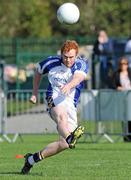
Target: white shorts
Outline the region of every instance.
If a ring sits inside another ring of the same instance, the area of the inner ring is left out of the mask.
[[[57,101],[57,103],[55,99],[51,101],[53,101],[53,107],[59,107],[59,111],[63,111],[63,110],[67,113],[68,117],[68,123],[69,131],[71,132],[75,130],[76,129],[78,125],[77,118],[77,109],[74,105],[72,100],[69,98],[63,98],[65,99],[61,98],[58,98]],[[51,109],[49,105],[48,108],[49,108],[48,111],[52,119],[55,120],[56,118],[51,112],[51,110],[52,106]]]

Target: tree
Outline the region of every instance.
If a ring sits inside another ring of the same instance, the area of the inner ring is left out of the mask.
[[[44,0],[44,4],[42,0],[29,0],[31,1],[25,0],[18,0],[20,1],[14,0],[9,0],[11,1],[5,0],[1,0],[0,13],[0,27],[1,25],[0,32],[0,36],[3,37],[3,36],[10,37],[49,37],[51,34],[51,28],[49,24],[50,20],[49,11],[49,5],[48,1]]]
[[[115,36],[129,36],[130,34],[131,25],[130,21],[131,11],[131,7],[130,0],[110,0],[110,2],[106,0],[83,0],[81,1],[77,0],[76,0],[70,2],[73,2],[78,6],[80,10],[80,14],[81,14],[79,23],[70,26],[62,25],[55,21],[55,15],[52,20],[53,24],[52,25],[52,30],[54,34],[59,34],[69,36],[67,35],[73,34],[74,36],[81,35],[79,36],[84,36],[89,35],[87,36],[92,36],[96,35],[97,31],[104,28],[108,31],[110,35]],[[57,10],[58,6],[64,2],[63,0],[56,1],[52,0],[51,2],[50,0],[50,5],[54,8],[54,12]]]
[[[110,0],[110,2],[106,0],[69,0],[74,3],[79,7],[80,11],[80,19],[78,23],[73,25],[68,25],[60,24],[57,19],[56,13],[59,6],[65,2],[65,0],[23,0],[0,0],[0,37],[39,37],[46,38],[58,36],[66,37],[71,36],[84,36],[82,37],[89,36],[95,36],[98,30],[103,28],[107,30],[111,36],[129,36],[131,27],[130,19],[131,15],[131,6],[130,0]]]

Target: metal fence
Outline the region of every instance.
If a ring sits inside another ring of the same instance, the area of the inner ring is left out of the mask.
[[[17,75],[16,82],[12,83],[2,81],[6,84],[3,84],[3,88],[8,90],[15,89],[27,89],[31,88],[32,75],[27,69],[31,68],[32,65],[44,58],[50,55],[52,55],[56,54],[59,50],[61,45],[67,37],[63,38],[58,38],[60,39],[53,37],[55,38],[47,39],[38,39],[32,38],[34,39],[21,39],[17,38],[11,39],[0,39],[0,60],[6,61],[5,62],[5,64],[14,64],[17,66],[18,70],[17,74],[19,74],[19,70],[23,70],[25,72],[26,76],[26,81],[22,81],[21,83],[20,77],[19,79]],[[99,66],[99,58],[96,54],[93,60],[92,57],[89,58],[91,63],[89,63],[91,72],[90,73],[92,77],[91,82],[92,80],[92,88],[101,88],[100,82],[101,82],[99,71],[100,67]],[[112,60],[114,64],[117,64],[118,58],[126,54],[125,53],[124,51],[127,40],[127,38],[122,37],[124,38],[113,38],[114,50],[113,54],[110,55]],[[94,44],[96,39],[95,37],[72,37],[79,43],[80,47],[80,51],[82,51],[83,52],[79,54],[86,56],[91,53],[91,57],[92,55],[92,47],[90,50],[89,46],[93,47]]]
[[[131,121],[130,103],[131,101],[131,91],[124,91],[124,92],[113,90],[91,90],[89,91],[83,91],[80,98],[78,116],[80,123],[84,123],[86,128],[85,135],[85,139],[89,134],[91,138],[91,136],[96,135],[95,141],[97,141],[103,136],[111,142],[115,141],[110,137],[113,135],[123,135],[121,136],[131,135],[131,132],[129,131],[128,122]],[[27,134],[56,133],[56,126],[54,122],[50,118],[47,113],[44,99],[45,97],[45,91],[39,91],[38,96],[38,101],[37,105],[34,105],[29,102],[29,99],[31,95],[31,90],[18,90],[16,91],[8,91],[6,97],[1,91],[0,96],[0,134],[4,135],[11,134],[15,134],[14,141],[19,134]]]
[[[131,103],[131,91],[127,91],[107,90],[93,90],[89,91],[85,91],[81,94],[80,109],[80,118],[86,122],[87,121],[88,122],[87,135],[90,134],[96,134],[98,135],[98,139],[103,136],[106,136],[107,139],[108,137],[110,142],[114,141],[109,137],[113,135],[122,136],[128,141],[129,140],[130,140],[131,133],[129,125],[129,123],[131,120],[130,101]]]

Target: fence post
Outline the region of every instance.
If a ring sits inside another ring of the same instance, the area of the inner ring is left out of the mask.
[[[11,139],[6,135],[5,130],[5,122],[7,115],[7,109],[6,108],[7,104],[5,95],[3,91],[0,91],[0,110],[1,108],[0,115],[0,128],[1,126],[0,133],[1,133],[3,138],[0,138],[0,142],[4,141],[4,139],[8,141],[10,143],[11,143]]]

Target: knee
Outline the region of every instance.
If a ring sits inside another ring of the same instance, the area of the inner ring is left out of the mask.
[[[57,117],[58,123],[60,124],[66,120],[67,120],[68,116],[67,117],[67,113],[64,113],[62,112],[58,114]]]

